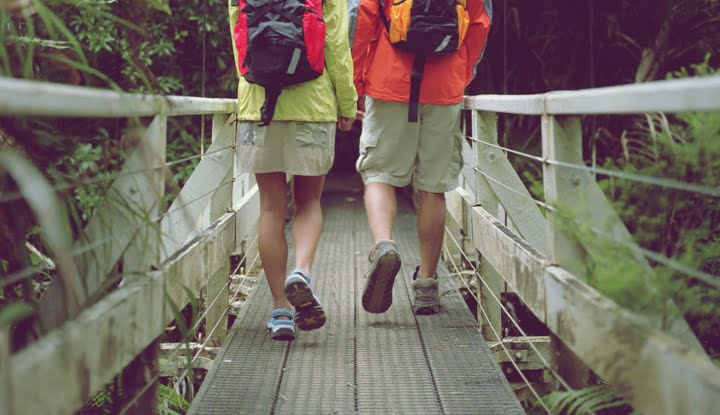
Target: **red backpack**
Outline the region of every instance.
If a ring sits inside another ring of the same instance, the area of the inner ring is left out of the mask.
[[[325,24],[322,13],[322,0],[233,0],[231,4],[239,7],[238,19],[234,29],[234,39],[238,55],[239,73],[250,83],[259,84],[265,88],[265,101],[261,109],[261,126],[267,126],[272,119],[279,95],[284,87],[305,82],[322,76],[324,65]]]

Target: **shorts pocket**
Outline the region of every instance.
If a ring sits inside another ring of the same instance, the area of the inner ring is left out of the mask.
[[[297,123],[296,136],[298,147],[318,147],[323,148],[327,147],[329,139],[329,133],[328,128],[324,125],[316,123]]]
[[[359,172],[373,167],[377,165],[377,152],[378,136],[374,134],[367,134],[364,130],[360,137],[360,142],[359,157],[356,164],[356,170]]]
[[[237,146],[253,146],[262,147],[265,129],[264,127],[260,127],[257,122],[239,122],[237,129]]]

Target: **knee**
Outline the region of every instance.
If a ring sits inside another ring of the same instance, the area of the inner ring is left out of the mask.
[[[427,202],[432,203],[445,202],[445,193],[435,193],[427,192],[422,190],[418,190],[418,199],[420,204]]]
[[[281,200],[269,201],[261,202],[260,207],[260,214],[270,217],[280,217],[284,218],[286,215],[288,210],[287,203],[287,199],[279,199]]]
[[[306,194],[303,195],[297,194],[295,196],[295,205],[297,210],[302,211],[302,210],[318,208],[320,207],[320,195]]]

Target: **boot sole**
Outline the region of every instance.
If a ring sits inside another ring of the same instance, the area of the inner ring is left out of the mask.
[[[365,289],[363,294],[362,301],[363,308],[368,312],[373,313],[382,313],[388,310],[392,303],[392,291],[395,278],[401,266],[401,260],[399,256],[396,252],[391,251],[380,255],[374,268],[370,270]]]

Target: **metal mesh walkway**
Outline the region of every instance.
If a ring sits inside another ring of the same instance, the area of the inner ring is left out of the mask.
[[[520,414],[524,413],[479,332],[477,325],[443,267],[440,276],[443,309],[435,316],[415,316],[411,310],[410,282],[415,266],[419,263],[414,213],[407,200],[399,199],[395,236],[404,263],[394,287],[392,307],[384,314],[369,314],[363,310],[360,302],[371,239],[360,194],[330,193],[324,196],[324,227],[313,270],[313,287],[327,310],[328,320],[323,328],[309,332],[300,331],[294,343],[272,341],[264,329],[272,307],[268,286],[262,278],[237,320],[193,404],[189,414],[344,414],[348,413],[371,414]]]

